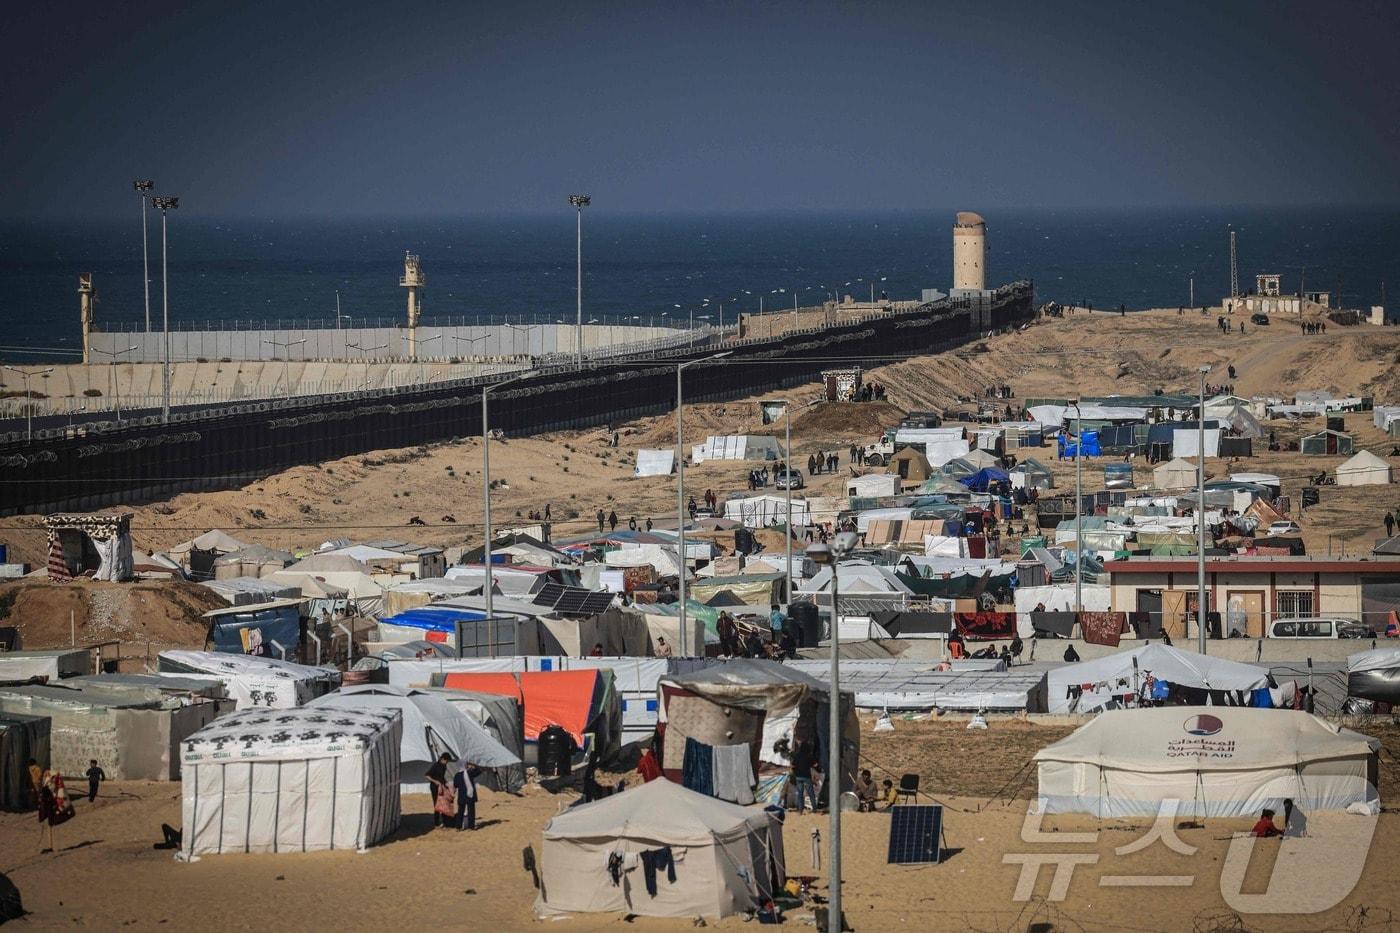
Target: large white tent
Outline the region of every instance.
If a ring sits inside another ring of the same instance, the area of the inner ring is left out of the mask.
[[[653,449],[643,448],[637,451],[634,476],[640,477],[655,476],[669,476],[674,472],[675,452],[674,448]]]
[[[157,659],[158,672],[162,674],[195,674],[215,676],[223,680],[229,696],[236,700],[238,710],[250,708],[286,709],[306,704],[316,696],[333,688],[340,680],[340,673],[333,669],[300,664],[273,658],[218,652],[176,649],[160,652]]]
[[[426,771],[441,754],[448,753],[455,759],[484,767],[507,767],[520,764],[522,760],[498,742],[470,715],[437,695],[426,690],[381,684],[367,684],[346,687],[312,701],[306,707],[361,711],[372,710],[398,710],[403,720],[400,754],[402,791],[409,792],[427,792]]]
[[[877,473],[856,476],[846,482],[846,495],[850,497],[874,498],[897,495],[899,491],[900,483],[899,476],[892,474]]]
[[[781,824],[765,810],[735,805],[692,791],[662,778],[621,793],[570,809],[550,820],[544,827],[540,861],[541,884],[535,910],[542,916],[574,912],[605,912],[679,918],[719,918],[754,908],[772,895],[785,876]],[[655,873],[655,896],[648,893],[639,855],[669,846],[676,861],[674,883],[664,870]],[[618,884],[611,883],[605,870],[611,853],[623,854],[623,872]]]
[[[1361,450],[1337,467],[1335,471],[1337,486],[1384,485],[1392,482],[1391,466],[1387,461],[1367,450]]]
[[[1159,465],[1153,469],[1153,486],[1158,489],[1168,489],[1189,488],[1197,486],[1197,465],[1190,461],[1180,458],[1176,458]]]
[[[1165,645],[1151,644],[1131,651],[1121,651],[1096,659],[1053,669],[1047,672],[1047,711],[1051,713],[1083,713],[1098,710],[1113,702],[1113,697],[1143,689],[1147,675],[1176,686],[1215,691],[1249,691],[1268,686],[1268,671],[1264,668],[1185,651]]]
[[[1236,707],[1159,708],[1109,711],[1035,755],[1039,771],[1039,804],[1042,813],[1090,813],[1102,817],[1155,817],[1165,801],[1176,801],[1175,816],[1222,817],[1257,816],[1265,807],[1281,809],[1282,800],[1291,798],[1302,811],[1344,809],[1353,802],[1375,800],[1378,741],[1341,728],[1307,712]]]
[[[696,463],[712,460],[777,460],[783,457],[782,451],[775,437],[754,435],[722,435],[708,437],[704,444],[694,445],[692,449],[692,460]]]
[[[182,851],[188,858],[211,853],[287,852],[366,848],[392,833],[400,823],[399,774],[400,715],[392,711],[337,711],[333,716],[316,709],[246,710],[219,719],[182,742]]]
[[[785,523],[787,515],[787,495],[773,495],[763,494],[746,498],[727,500],[724,504],[724,518],[741,522],[746,528],[762,528]],[[793,497],[791,501],[793,526],[802,526],[809,523],[809,507],[806,500]]]

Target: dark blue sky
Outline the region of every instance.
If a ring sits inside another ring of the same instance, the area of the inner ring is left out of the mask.
[[[1394,60],[1400,5],[1392,2],[952,3],[519,3],[251,2],[57,3],[9,4],[0,38],[0,167],[0,216],[114,216],[136,211],[129,181],[147,175],[205,215],[471,215],[560,210],[572,190],[592,193],[597,207],[632,212],[1071,206],[1400,203],[1400,89]]]

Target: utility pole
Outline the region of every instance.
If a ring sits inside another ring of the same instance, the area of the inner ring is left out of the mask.
[[[1236,240],[1236,231],[1230,229],[1230,265],[1231,287],[1231,297],[1238,297],[1240,293],[1238,276]]]

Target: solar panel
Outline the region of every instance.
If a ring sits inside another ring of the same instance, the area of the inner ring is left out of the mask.
[[[614,598],[614,594],[603,591],[591,591],[581,587],[568,586],[552,582],[544,585],[532,600],[536,605],[547,606],[559,613],[568,615],[587,616],[599,614],[607,610]]]
[[[887,862],[893,864],[939,863],[941,855],[942,821],[943,809],[941,805],[897,805],[890,809],[891,823]]]

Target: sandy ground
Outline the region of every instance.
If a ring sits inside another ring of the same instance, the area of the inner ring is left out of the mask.
[[[1034,776],[998,797],[996,791],[1021,770],[1036,749],[1059,738],[1067,728],[995,719],[987,732],[968,732],[963,722],[896,722],[896,733],[871,736],[866,722],[865,755],[879,778],[882,765],[919,768],[929,792],[946,807],[947,856],[941,865],[887,866],[888,815],[848,813],[843,819],[844,896],[848,919],[856,929],[1022,931],[1041,921],[1063,930],[1378,930],[1391,928],[1400,908],[1389,868],[1400,853],[1400,814],[1382,813],[1359,881],[1346,878],[1327,887],[1341,903],[1319,914],[1283,915],[1240,912],[1223,895],[1221,879],[1234,832],[1248,830],[1247,820],[1209,820],[1203,828],[1175,828],[1172,843],[1195,849],[1190,856],[1174,851],[1161,838],[1132,853],[1114,851],[1144,840],[1152,822],[1062,816],[1027,822],[1027,798],[1034,794]],[[23,929],[222,929],[305,928],[329,923],[353,929],[437,927],[519,929],[534,925],[532,882],[520,863],[523,846],[539,847],[542,824],[575,798],[531,789],[519,798],[483,792],[477,834],[432,830],[427,796],[406,796],[404,824],[392,839],[366,853],[213,856],[185,865],[152,848],[162,822],[179,825],[178,784],[106,784],[96,804],[79,801],[77,819],[58,828],[58,852],[40,854],[32,815],[0,814],[0,868],[19,886],[31,915]],[[1263,892],[1277,860],[1281,873],[1263,906],[1283,903],[1291,868],[1315,884],[1323,869],[1308,852],[1281,854],[1277,840],[1268,840],[1249,859],[1243,892]],[[791,815],[784,830],[790,875],[813,874],[811,832],[829,833],[827,817]],[[1017,894],[1023,865],[1005,858],[1078,856],[1064,890],[1055,890],[1053,865],[1040,869],[1032,887]],[[1312,813],[1310,828],[1318,846],[1350,837],[1363,818]],[[1382,797],[1396,790],[1393,751],[1400,747],[1400,728],[1378,723],[1366,728],[1386,742]],[[559,921],[563,929],[614,929],[622,918],[602,914]],[[1190,877],[1184,886],[1119,886],[1102,879],[1117,876],[1136,878]],[[638,928],[679,931],[692,923],[638,918]],[[743,922],[736,916],[716,925],[733,929]]]

